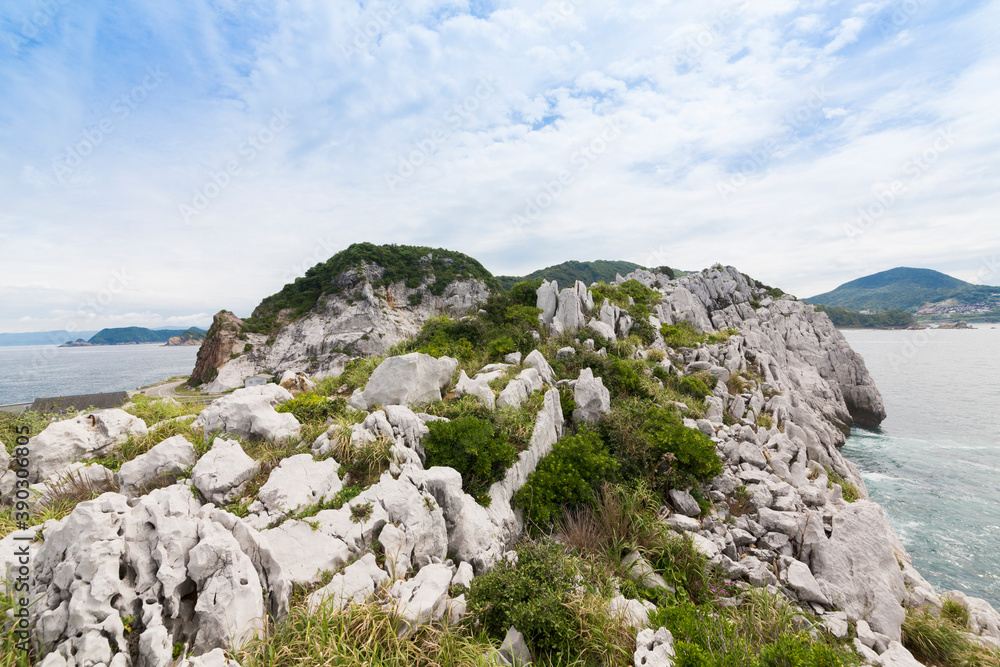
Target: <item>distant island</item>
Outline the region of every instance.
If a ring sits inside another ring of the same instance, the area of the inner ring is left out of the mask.
[[[69,339],[73,336],[83,339],[87,339],[96,334],[97,330],[83,331],[52,330],[54,331],[14,333],[0,333],[0,347],[15,346],[48,345],[58,344]]]
[[[872,326],[882,328],[905,328],[919,322],[945,322],[959,319],[969,322],[1000,322],[1000,287],[972,284],[930,269],[899,267],[850,281],[829,292],[805,299],[809,303],[823,307],[837,326]],[[905,315],[911,315],[912,322],[908,324]]]
[[[140,327],[126,327],[122,328],[106,328],[93,335],[88,341],[81,338],[63,343],[60,347],[76,347],[160,343],[170,346],[200,345],[206,336],[206,331],[195,327],[184,330],[161,329],[156,330]]]

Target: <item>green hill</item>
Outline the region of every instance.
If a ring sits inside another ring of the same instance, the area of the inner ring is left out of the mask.
[[[981,316],[1000,309],[1000,287],[974,285],[934,270],[901,267],[863,277],[844,284],[829,292],[805,299],[811,303],[857,311],[868,310],[875,312],[901,310],[931,316],[938,315]]]
[[[594,282],[613,282],[617,274],[624,276],[633,271],[644,267],[635,263],[624,261],[616,261],[599,260],[590,262],[569,261],[542,269],[522,277],[508,276],[497,276],[498,280],[505,289],[509,289],[516,283],[520,281],[541,279],[557,281],[561,287],[572,286],[578,279],[588,285]],[[671,278],[675,277],[673,270],[668,267],[662,267],[658,270],[668,274]]]
[[[500,287],[497,279],[476,260],[462,253],[436,248],[399,245],[376,245],[369,243],[355,243],[327,260],[308,269],[305,275],[286,285],[277,293],[265,298],[244,322],[244,331],[268,333],[278,326],[278,316],[281,311],[291,308],[293,320],[314,308],[324,294],[337,294],[350,285],[341,278],[349,269],[359,269],[364,265],[377,265],[385,269],[382,278],[373,285],[377,287],[403,281],[411,289],[419,287],[425,280],[430,281],[426,287],[432,294],[439,295],[456,279],[477,278],[492,288]]]
[[[150,343],[165,343],[170,337],[179,336],[198,339],[204,338],[206,331],[193,327],[186,330],[173,330],[167,329],[153,330],[141,327],[125,327],[123,328],[107,328],[100,331],[87,341],[90,345],[112,345]]]

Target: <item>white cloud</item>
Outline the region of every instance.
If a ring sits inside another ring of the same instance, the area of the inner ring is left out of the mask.
[[[884,3],[848,8],[791,0],[770,6],[652,3],[636,7],[579,2],[559,21],[537,3],[511,2],[484,18],[471,16],[459,4],[426,1],[386,15],[374,4],[241,3],[239,12],[202,3],[184,12],[169,6],[137,7],[113,22],[100,7],[68,6],[48,37],[0,65],[0,80],[17,102],[0,128],[0,234],[6,253],[0,268],[0,331],[54,328],[107,287],[116,270],[134,277],[107,307],[104,322],[189,323],[225,307],[245,316],[266,295],[355,240],[444,246],[473,254],[496,273],[520,273],[568,259],[618,258],[696,268],[722,260],[774,285],[808,296],[869,272],[902,264],[973,262],[1000,241],[989,224],[999,190],[995,169],[1000,132],[991,77],[999,63],[995,52],[957,47],[988,43],[999,20],[993,7],[924,25],[912,19],[890,40],[862,37]],[[852,242],[843,229],[941,126],[953,122],[963,136],[869,231]],[[111,113],[116,125],[60,184],[51,164]],[[110,108],[159,63],[167,77],[121,119]],[[526,227],[511,223],[564,170],[574,178]],[[748,164],[754,167],[727,201],[717,192]],[[263,134],[278,107],[293,116],[281,132]],[[178,207],[192,204],[200,192],[206,205],[185,224]],[[609,118],[622,119],[621,136],[598,142]],[[910,45],[902,34],[920,34]]]

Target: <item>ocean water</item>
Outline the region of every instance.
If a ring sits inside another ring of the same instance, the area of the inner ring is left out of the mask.
[[[1000,609],[1000,325],[980,325],[974,330],[881,331],[847,330],[842,332],[854,350],[861,354],[885,402],[887,417],[877,432],[855,429],[842,452],[859,467],[873,500],[881,504],[890,523],[913,558],[915,566],[939,592],[954,589],[985,599]]]
[[[175,375],[188,375],[194,367],[199,346],[183,346],[167,347],[160,344],[61,348],[55,345],[0,347],[0,405],[30,402],[37,398],[130,390],[149,385]]]

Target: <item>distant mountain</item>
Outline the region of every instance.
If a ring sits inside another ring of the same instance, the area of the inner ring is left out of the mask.
[[[616,261],[599,260],[586,262],[576,261],[569,261],[542,269],[522,277],[508,276],[496,276],[506,290],[519,281],[541,279],[557,281],[561,287],[573,285],[578,279],[588,285],[594,282],[610,282],[615,280],[616,274],[624,276],[637,269],[644,268],[641,265],[625,261]],[[662,271],[673,277],[673,270],[668,267],[660,267]]]
[[[187,340],[194,338],[203,339],[205,335],[204,330],[193,327],[186,330],[172,329],[163,329],[153,330],[141,327],[126,327],[124,328],[107,328],[102,330],[85,342],[89,345],[113,345],[151,343],[167,343],[170,338],[177,337]],[[71,344],[73,346],[80,345],[79,341]]]
[[[71,332],[64,330],[54,330],[56,331],[13,333],[0,333],[0,346],[48,345],[59,344],[74,337],[87,339],[97,333],[97,331],[79,331]]]
[[[957,316],[965,318],[988,317],[995,313],[1000,317],[1000,287],[975,285],[933,270],[904,267],[900,267],[863,277],[844,284],[829,292],[805,300],[811,303],[857,311],[881,312],[891,310],[902,310],[928,317]]]

